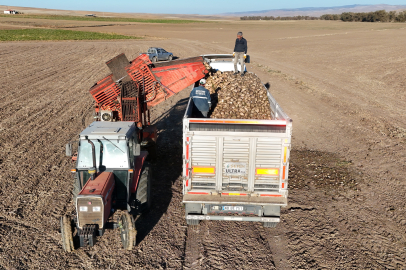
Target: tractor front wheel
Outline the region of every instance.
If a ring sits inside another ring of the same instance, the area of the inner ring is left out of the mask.
[[[132,250],[133,246],[135,246],[136,242],[136,235],[137,233],[135,228],[133,219],[130,214],[126,211],[121,215],[119,222],[120,234],[124,250]]]

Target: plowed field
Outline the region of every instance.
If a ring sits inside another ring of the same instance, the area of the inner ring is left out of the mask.
[[[202,24],[191,26],[162,26],[173,32],[161,31],[161,26],[141,25],[141,30],[133,29],[133,35],[144,35],[148,26],[152,35],[167,38],[153,41],[101,41],[0,43],[0,95],[0,268],[9,269],[297,269],[406,269],[406,243],[405,144],[406,140],[405,99],[405,28],[382,24],[346,24],[341,31],[339,25],[320,22],[315,29],[295,23],[289,27],[281,23],[281,31],[274,25],[268,29],[259,23],[246,26],[224,22],[228,35],[222,29],[222,23]],[[92,121],[93,101],[87,89],[110,72],[104,62],[124,51],[130,60],[151,46],[160,46],[182,58],[207,53],[232,53],[234,35],[241,27],[245,33],[253,61],[248,68],[265,82],[271,82],[270,90],[293,121],[293,146],[291,158],[289,206],[283,209],[280,224],[274,229],[263,228],[261,224],[205,221],[198,227],[186,227],[182,202],[181,170],[182,166],[181,123],[190,88],[153,109],[152,117],[159,131],[157,158],[153,165],[153,201],[150,213],[137,219],[137,246],[131,251],[122,251],[118,230],[110,230],[91,248],[80,249],[68,254],[62,251],[58,217],[73,210],[71,169],[73,165],[65,155],[65,143],[76,139],[81,130]],[[127,25],[124,31],[114,31],[123,34],[130,30]],[[321,23],[327,24],[323,31]]]

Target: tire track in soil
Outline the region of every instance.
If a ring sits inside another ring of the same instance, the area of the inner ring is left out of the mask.
[[[288,270],[292,269],[289,262],[289,252],[287,248],[287,242],[284,234],[283,215],[281,213],[281,222],[274,228],[261,228],[264,229],[260,231],[261,238],[266,240],[268,244],[269,249],[273,256],[273,264],[275,269],[282,270]]]
[[[187,270],[192,269],[201,269],[201,261],[203,257],[202,250],[203,249],[202,244],[202,237],[201,233],[202,229],[199,225],[188,225],[187,230],[186,242],[185,247],[184,260],[183,269]]]
[[[267,236],[272,232],[264,228],[261,223],[243,222],[230,222],[224,221],[220,222],[216,221],[201,221],[199,226],[188,226],[185,252],[184,269],[248,269],[276,269],[274,262],[273,254],[271,251],[271,243],[267,240]],[[274,251],[278,247],[272,247]]]

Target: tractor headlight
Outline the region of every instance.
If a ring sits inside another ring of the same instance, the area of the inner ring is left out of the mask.
[[[101,211],[101,207],[99,206],[95,207],[93,207],[93,212],[100,212]]]
[[[80,206],[79,209],[79,211],[83,212],[87,212],[88,211],[88,207],[86,206]]]

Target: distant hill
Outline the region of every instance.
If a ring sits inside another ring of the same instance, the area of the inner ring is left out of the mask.
[[[99,17],[110,17],[133,18],[172,19],[212,20],[224,19],[229,20],[233,19],[232,16],[207,15],[191,14],[164,14],[142,13],[131,13],[109,12],[96,11],[70,10],[63,10],[42,8],[28,7],[11,6],[1,5],[0,3],[0,14],[3,14],[3,10],[11,9],[16,10],[25,14],[34,15],[50,15],[73,16],[83,16],[87,14],[93,14]]]
[[[390,5],[382,4],[380,5],[352,5],[332,7],[309,7],[293,9],[276,9],[256,11],[237,12],[233,13],[213,14],[202,15],[196,14],[163,14],[141,13],[128,13],[108,12],[94,11],[72,10],[64,10],[28,7],[24,7],[0,5],[0,13],[3,14],[2,10],[11,9],[16,10],[25,14],[53,15],[83,16],[87,14],[93,14],[99,17],[103,17],[148,18],[183,19],[215,20],[233,20],[237,17],[248,16],[279,16],[284,17],[301,15],[302,16],[316,16],[318,17],[325,14],[340,14],[344,12],[367,12],[381,10],[391,11],[396,10],[402,10],[406,9],[406,5]]]
[[[276,9],[256,11],[239,12],[222,14],[220,15],[227,16],[275,16],[273,17],[282,16],[319,16],[326,14],[340,14],[344,12],[370,12],[380,10],[392,11],[406,9],[406,5],[394,5],[381,4],[377,5],[351,5],[332,7],[309,7],[293,9]]]

